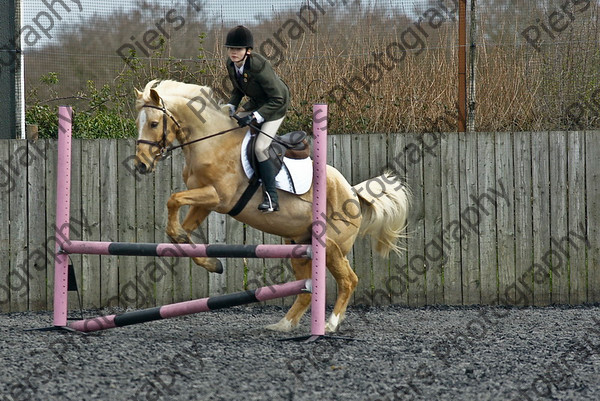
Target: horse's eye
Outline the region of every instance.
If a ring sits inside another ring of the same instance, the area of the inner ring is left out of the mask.
[[[151,122],[150,126],[152,127],[150,128],[156,128],[158,126],[158,122]]]

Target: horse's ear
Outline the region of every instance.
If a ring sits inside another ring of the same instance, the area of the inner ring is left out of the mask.
[[[142,92],[136,88],[134,88],[134,89],[137,99],[141,99],[143,95],[143,92]]]
[[[152,89],[150,91],[150,95],[151,99],[156,105],[160,105],[161,100],[159,95],[156,90]]]

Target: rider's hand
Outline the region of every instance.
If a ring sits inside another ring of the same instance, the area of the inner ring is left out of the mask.
[[[229,116],[232,117],[235,115],[236,108],[235,106],[231,104],[227,104],[227,105],[229,108]]]
[[[251,124],[256,125],[256,119],[255,119],[253,114],[249,114],[248,116],[242,117],[237,118],[238,124],[240,127],[244,127],[249,125]]]

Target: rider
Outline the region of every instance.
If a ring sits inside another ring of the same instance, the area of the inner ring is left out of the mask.
[[[229,102],[230,114],[234,115],[243,97],[247,96],[249,100],[242,106],[243,110],[237,114],[238,124],[242,127],[250,125],[260,127],[261,131],[256,139],[255,152],[258,162],[258,170],[264,186],[264,200],[257,208],[262,211],[270,212],[279,210],[278,197],[275,185],[275,177],[277,172],[268,157],[268,149],[281,124],[284,119],[289,103],[290,96],[288,87],[274,71],[271,65],[261,54],[252,53],[253,45],[253,36],[249,29],[240,25],[228,31],[225,44],[229,58],[227,62],[227,69],[233,88]]]

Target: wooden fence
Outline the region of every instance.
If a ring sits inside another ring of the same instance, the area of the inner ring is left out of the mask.
[[[385,261],[372,253],[367,240],[358,240],[349,258],[361,280],[355,295],[354,304],[451,305],[488,304],[546,305],[600,302],[599,234],[600,224],[600,159],[595,152],[600,149],[600,132],[537,132],[525,133],[342,135],[329,137],[329,160],[353,185],[390,167],[405,177],[414,195],[410,215],[410,238],[403,242],[408,252]],[[57,141],[44,139],[31,144],[23,140],[1,140],[0,145],[0,312],[52,309],[54,229]],[[138,242],[165,242],[166,202],[170,193],[183,189],[181,174],[183,165],[180,153],[160,164],[155,174],[144,176],[133,174],[131,156],[134,152],[133,140],[74,140],[73,148],[71,231],[72,239]],[[209,274],[186,259],[71,255],[84,308],[111,306],[147,307],[292,280],[287,261],[226,259],[224,275]],[[223,215],[212,214],[197,233],[196,242],[240,244],[280,243],[280,238],[259,232]],[[335,298],[335,284],[329,280],[329,304]],[[71,295],[70,307],[78,307],[77,295]],[[292,299],[270,301],[277,305],[288,305]]]

